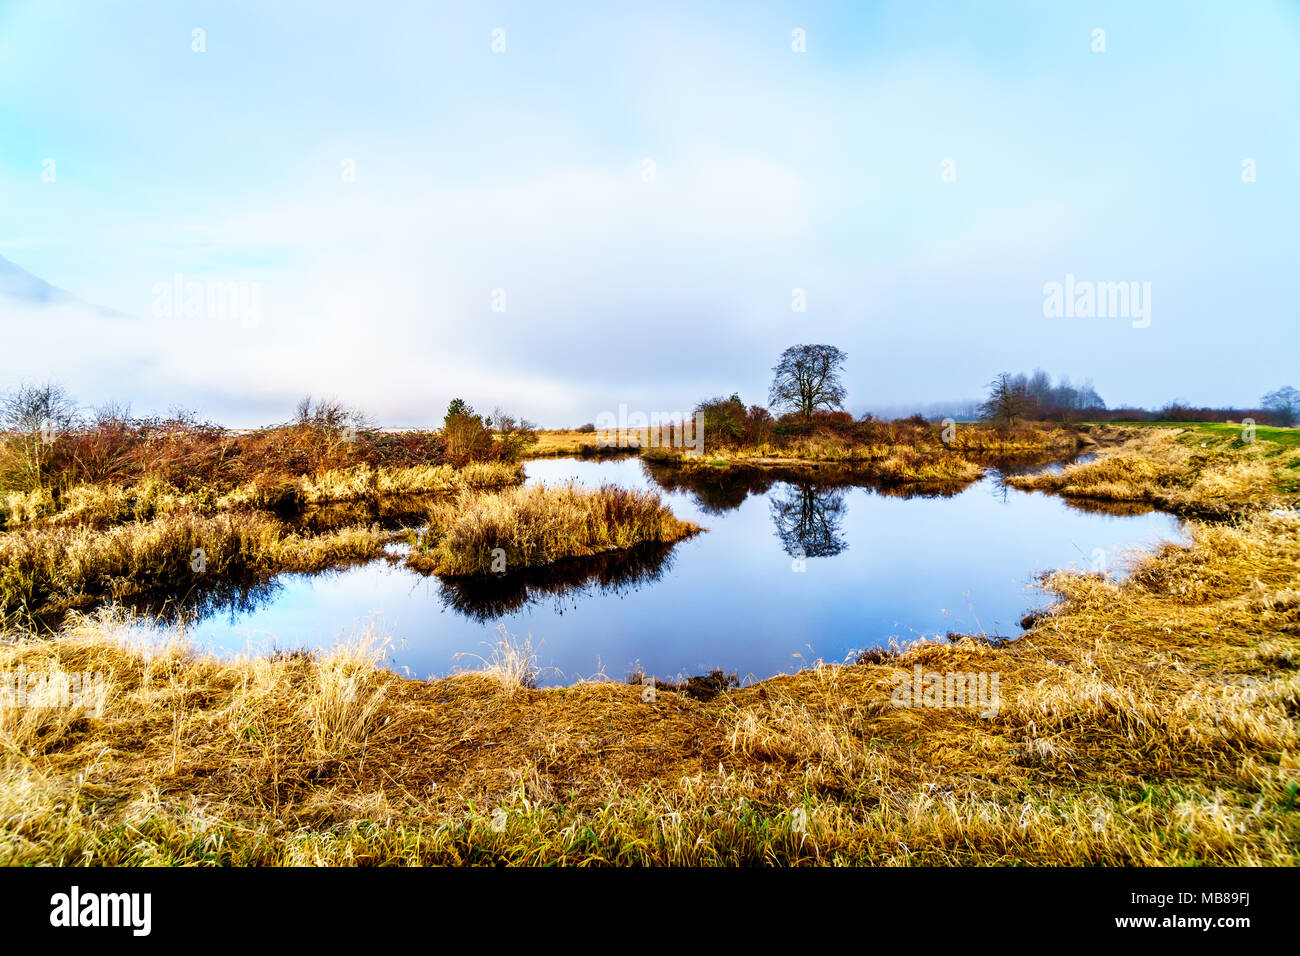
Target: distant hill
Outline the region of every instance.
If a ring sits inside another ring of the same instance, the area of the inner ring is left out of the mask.
[[[105,317],[124,318],[123,314],[110,309],[95,306],[84,302],[72,294],[49,283],[8,260],[0,255],[0,308],[8,300],[16,304],[45,306],[79,306]]]
[[[48,283],[4,258],[0,256],[0,296],[19,299],[28,303],[51,304],[71,304],[77,302],[76,297],[67,292]]]

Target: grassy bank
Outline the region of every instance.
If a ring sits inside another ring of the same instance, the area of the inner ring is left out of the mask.
[[[638,492],[611,486],[590,490],[572,484],[549,487],[539,486],[511,489],[493,494],[469,495],[435,504],[407,562],[418,571],[448,575],[484,574],[545,566],[567,558],[587,557],[611,550],[629,548],[648,543],[673,543],[702,530],[697,526],[674,517],[655,493]]]
[[[540,430],[536,433],[538,441],[524,450],[523,457],[527,459],[561,457],[600,457],[622,455],[630,452],[634,454],[635,450],[602,447],[599,442],[599,436],[596,432],[571,429]]]
[[[1172,428],[1204,438],[1226,439],[1230,442],[1240,441],[1246,432],[1246,426],[1236,422],[1185,422],[1167,421],[1145,422],[1127,422],[1117,421],[1105,423],[1103,427],[1120,427],[1132,429],[1153,428]],[[1293,428],[1259,425],[1254,428],[1254,438],[1286,446],[1300,446],[1300,428]]]
[[[0,499],[0,515],[9,529],[31,524],[54,525],[92,525],[98,527],[180,513],[204,514],[259,509],[287,513],[318,505],[414,495],[449,494],[506,487],[523,481],[522,465],[503,462],[475,462],[459,468],[444,463],[393,467],[363,465],[295,476],[270,478],[264,476],[232,487],[188,481],[184,487],[154,476],[132,484],[108,482],[76,485],[65,490],[57,500],[48,491],[10,492]]]
[[[1220,518],[1250,510],[1275,507],[1284,504],[1300,491],[1300,447],[1256,437],[1256,441],[1241,441],[1241,430],[1182,426],[1130,428],[1100,425],[1097,429],[1119,445],[1103,450],[1095,460],[1051,472],[1007,478],[1008,483],[1020,489],[1053,492],[1073,499],[1144,503],[1183,515]]]
[[[484,670],[430,681],[406,680],[380,667],[374,647],[243,661],[208,660],[178,645],[150,654],[123,644],[113,623],[88,622],[59,641],[22,641],[13,632],[0,650],[0,672],[96,671],[107,675],[107,703],[99,716],[62,709],[0,710],[0,862],[104,864],[678,863],[1073,864],[1091,865],[1295,864],[1300,837],[1300,517],[1257,509],[1212,523],[1189,522],[1190,543],[1143,556],[1127,579],[1059,572],[1046,581],[1062,601],[1022,639],[998,648],[976,638],[864,655],[860,663],[821,666],[738,689],[721,686],[707,699],[609,681],[540,690],[528,687],[533,668],[525,648],[505,644]],[[997,674],[1000,706],[990,718],[972,708],[896,707],[890,696],[918,665],[926,673]],[[1209,480],[1189,484],[1188,495],[1213,493]],[[1286,456],[1266,458],[1282,482]],[[1224,449],[1248,463],[1259,449]]]
[[[600,433],[569,431],[538,432],[539,441],[526,452],[529,457],[636,455],[657,466],[694,471],[737,469],[803,470],[810,473],[829,467],[852,470],[858,477],[881,485],[915,486],[919,489],[959,489],[982,477],[987,467],[1009,459],[1050,461],[1093,446],[1097,442],[1087,434],[1069,426],[1023,426],[1003,430],[979,423],[963,423],[947,427],[917,419],[895,421],[855,421],[846,415],[822,415],[806,426],[794,426],[786,435],[772,431],[749,441],[706,428],[703,453],[689,455],[686,448],[650,444],[650,433],[644,430],[615,435],[619,442],[612,447],[599,446]]]
[[[954,462],[978,465],[991,459],[1047,453],[1068,453],[1091,443],[1090,439],[1068,426],[1021,426],[1006,430],[979,423],[963,423],[946,426],[915,420],[857,423],[841,431],[823,428],[781,439],[751,443],[706,442],[707,454],[703,457],[750,463],[773,462],[803,462],[859,464],[904,474],[924,466],[955,468]]]
[[[104,409],[89,417],[73,410],[66,396],[52,399],[64,412],[43,432],[30,414],[19,427],[0,432],[0,529],[45,519],[104,525],[167,513],[269,508],[280,510],[385,496],[456,493],[469,488],[501,487],[521,480],[517,459],[532,437],[512,417],[501,415],[489,431],[481,418],[462,416],[441,430],[382,430],[371,427],[362,414],[332,402],[305,403],[293,422],[258,429],[234,430],[203,422],[180,410],[167,418],[138,419],[115,409]]]
[[[430,498],[466,496],[522,483],[522,465],[503,459],[451,463],[441,436],[425,433],[388,434],[308,423],[237,433],[186,422],[127,425],[118,422],[69,431],[35,444],[18,435],[0,435],[0,620],[56,627],[65,612],[105,601],[143,600],[174,609],[192,600],[243,588],[285,572],[313,572],[378,557],[397,529],[423,518]],[[22,467],[39,450],[40,469]]]

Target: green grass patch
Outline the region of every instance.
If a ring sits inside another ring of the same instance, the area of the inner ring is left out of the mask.
[[[1174,428],[1184,429],[1194,434],[1237,442],[1241,442],[1244,431],[1243,425],[1236,423],[1158,421],[1156,422],[1113,422],[1104,424],[1129,427]],[[1255,429],[1255,439],[1261,441],[1267,441],[1286,446],[1300,446],[1300,428],[1287,428],[1258,425]]]

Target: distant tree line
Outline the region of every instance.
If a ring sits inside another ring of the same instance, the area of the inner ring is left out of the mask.
[[[1001,373],[990,383],[988,396],[979,409],[979,417],[1000,425],[1011,426],[1022,420],[1047,421],[1075,421],[1096,418],[1106,410],[1105,403],[1092,385],[1091,379],[1074,386],[1066,376],[1055,384],[1049,374],[1037,368],[1030,375]]]
[[[1193,406],[1178,398],[1157,409],[1130,407],[1108,408],[1089,380],[1074,386],[1067,376],[1055,383],[1049,375],[1040,369],[1028,375],[1001,373],[988,385],[988,395],[977,411],[980,418],[1006,427],[1021,421],[1183,421],[1229,422],[1251,418],[1258,424],[1293,427],[1300,419],[1300,392],[1288,385],[1263,395],[1259,408],[1250,408]]]
[[[376,468],[434,464],[462,465],[474,461],[518,461],[537,437],[533,423],[498,409],[481,416],[460,398],[449,404],[441,430],[395,434],[376,428],[365,413],[332,399],[307,396],[298,403],[289,421],[265,428],[232,432],[174,405],[165,416],[134,416],[129,406],[115,403],[85,409],[58,383],[24,383],[0,394],[0,529],[6,526],[12,508],[25,507],[17,498],[56,499],[78,484],[106,481],[131,483],[153,478],[181,488],[204,484],[231,486],[249,482],[269,487],[289,477],[363,465]]]
[[[1028,373],[1001,372],[990,383],[983,403],[939,403],[895,421],[926,423],[950,417],[959,420],[983,419],[1005,429],[1023,422],[1130,421],[1240,421],[1249,417],[1259,424],[1293,426],[1300,420],[1300,392],[1288,385],[1265,394],[1258,408],[1197,408],[1176,400],[1158,409],[1108,408],[1089,378],[1074,384],[1067,375],[1056,379],[1040,368]],[[875,417],[865,413],[856,420],[843,408],[847,392],[842,375],[847,355],[831,344],[802,344],[785,349],[774,368],[767,406],[745,404],[738,394],[712,398],[698,404],[695,412],[703,414],[705,430],[711,443],[756,445],[826,431],[837,433],[842,437],[868,440]]]

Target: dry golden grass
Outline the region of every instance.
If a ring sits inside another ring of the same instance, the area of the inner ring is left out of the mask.
[[[704,453],[690,457],[682,447],[650,447],[648,432],[641,432],[640,448],[600,448],[597,433],[563,430],[538,432],[539,441],[526,452],[527,457],[592,456],[607,454],[637,454],[654,462],[684,468],[717,468],[730,466],[780,468],[832,464],[861,469],[863,475],[887,483],[947,486],[969,484],[983,475],[985,465],[999,457],[1035,455],[1059,457],[1095,442],[1069,427],[1023,426],[1006,431],[971,422],[956,426],[946,442],[941,428],[907,429],[904,437],[897,440],[858,441],[829,432],[757,444],[718,445],[710,438]]]
[[[59,509],[47,492],[9,493],[0,505],[9,528],[41,520],[42,525],[93,525],[97,527],[179,513],[213,514],[217,512],[317,505],[415,495],[444,495],[506,487],[523,482],[522,465],[494,461],[470,463],[460,468],[445,464],[377,468],[365,465],[291,478],[273,483],[250,482],[223,491],[211,485],[182,489],[153,476],[131,485],[117,483],[87,484],[71,487],[64,495]]]
[[[525,449],[523,453],[525,458],[566,457],[578,457],[618,453],[619,449],[604,449],[599,446],[599,433],[574,430],[547,430],[537,432],[538,441]]]
[[[977,424],[958,425],[944,442],[941,428],[907,428],[897,440],[858,441],[826,433],[788,439],[781,442],[712,449],[698,458],[687,457],[679,449],[650,449],[642,455],[655,463],[690,470],[716,469],[733,467],[777,470],[839,468],[884,487],[894,486],[921,491],[957,491],[984,476],[986,467],[1011,459],[1021,462],[1057,460],[1094,442],[1071,429],[1024,426],[1007,432]]]
[[[102,598],[125,598],[158,589],[199,590],[229,578],[258,578],[281,572],[315,571],[352,561],[377,557],[390,536],[372,525],[378,516],[422,505],[425,495],[463,496],[522,482],[522,466],[500,462],[476,462],[457,469],[445,464],[374,468],[366,465],[298,477],[270,485],[254,482],[224,490],[202,484],[184,491],[155,476],[133,483],[80,484],[67,490],[57,511],[47,493],[7,496],[8,531],[0,532],[0,616],[48,617]],[[359,502],[361,514],[321,517],[323,507]],[[317,534],[306,533],[304,519],[292,525],[280,515],[312,513]],[[192,567],[199,550],[203,555],[201,569]]]
[[[11,630],[0,644],[0,673],[98,672],[110,690],[102,713],[40,707],[28,712],[0,709],[0,863],[125,864],[804,864],[1295,865],[1300,854],[1300,514],[1249,507],[1215,523],[1189,522],[1190,543],[1138,557],[1128,578],[1057,572],[1044,581],[1062,600],[1025,638],[998,648],[974,637],[870,655],[870,663],[816,666],[702,700],[663,689],[650,701],[637,686],[605,681],[539,690],[528,645],[505,638],[480,670],[431,681],[405,680],[383,668],[373,639],[325,654],[215,661],[177,643],[154,647],[128,643],[130,622],[106,616],[72,627],[58,640],[30,640]],[[1116,455],[1146,460],[1076,474],[1106,476],[1087,484],[1180,491],[1189,510],[1211,510],[1263,491],[1252,471],[1260,461],[1272,469],[1273,489],[1285,483],[1291,458],[1259,449],[1168,449],[1168,437],[1151,436]],[[926,672],[996,673],[1000,707],[991,718],[965,708],[895,707],[891,691],[919,665]]]
[[[378,666],[373,648],[228,661],[208,659],[176,644],[153,650],[125,645],[117,621],[89,622],[56,641],[13,641],[0,647],[0,673],[57,669],[107,673],[112,691],[102,716],[73,715],[23,730],[6,729],[0,753],[0,863],[366,864],[371,863],[778,863],[1167,865],[1296,863],[1300,836],[1300,674],[1300,518],[1261,513],[1235,525],[1192,525],[1192,542],[1143,557],[1126,581],[1060,572],[1047,581],[1063,601],[1029,636],[1000,648],[975,639],[917,645],[865,665],[823,665],[700,700],[662,690],[649,702],[638,687],[608,681],[536,690],[523,644],[478,672],[425,682],[401,679]],[[926,670],[999,673],[1001,709],[990,719],[967,709],[895,708],[890,691],[918,663]]]
[[[84,604],[91,599],[122,598],[149,590],[187,583],[198,589],[211,581],[284,572],[316,571],[348,562],[378,557],[388,536],[376,528],[357,526],[315,536],[299,534],[283,521],[262,513],[219,514],[208,516],[181,513],[99,530],[85,525],[30,528],[0,534],[0,611],[7,615],[44,613]]]
[[[365,466],[344,471],[332,471],[302,480],[302,500],[311,503],[346,501],[378,496],[429,494],[452,494],[472,490],[494,489],[519,484],[523,479],[523,469],[519,464],[502,462],[472,462],[459,468],[448,465],[424,465],[399,468],[372,468]]]
[[[510,489],[492,494],[462,495],[453,501],[439,502],[430,510],[428,523],[407,563],[418,571],[448,575],[485,574],[547,565],[566,558],[583,557],[648,543],[674,543],[701,530],[698,526],[675,518],[656,493],[634,491],[612,486],[589,490],[573,483],[548,487],[541,485]]]

